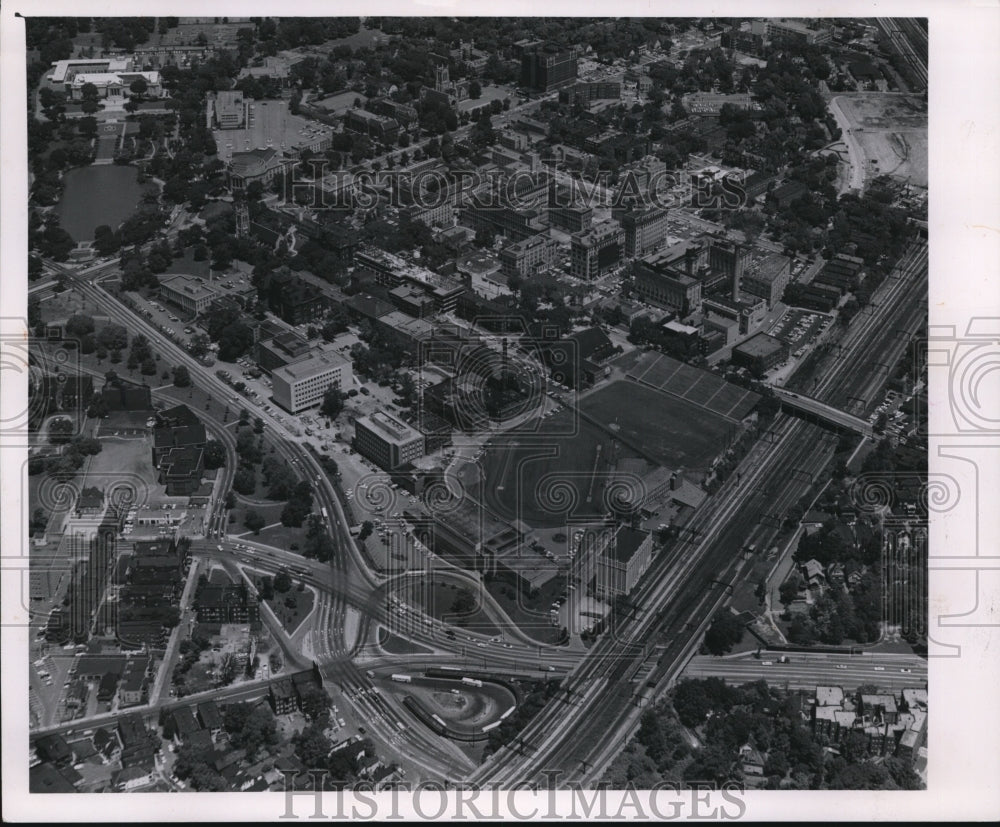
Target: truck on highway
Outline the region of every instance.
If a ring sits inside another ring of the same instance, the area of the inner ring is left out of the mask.
[[[391,676],[391,680],[402,683],[412,683],[412,678],[410,675],[400,674],[394,674]]]
[[[481,680],[467,677],[463,677],[462,682],[463,684],[476,687],[481,688],[483,684]]]

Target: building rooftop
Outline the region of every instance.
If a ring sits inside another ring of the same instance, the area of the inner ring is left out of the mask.
[[[817,707],[840,707],[843,703],[844,697],[844,693],[842,688],[838,686],[817,686],[815,695]]]
[[[184,294],[196,300],[200,298],[213,297],[217,294],[213,289],[206,287],[201,280],[191,276],[183,275],[171,275],[164,278],[160,281],[161,288],[166,288],[175,292]]]
[[[649,532],[637,530],[627,526],[621,526],[616,533],[612,546],[609,550],[610,555],[619,562],[627,563],[641,546],[650,536]]]
[[[131,61],[126,58],[97,58],[93,59],[69,59],[52,62],[53,69],[49,76],[50,80],[57,83],[62,83],[70,80],[78,71],[90,69],[97,73],[101,70],[108,73],[127,72],[131,67]]]
[[[751,357],[766,357],[786,347],[786,345],[780,340],[767,334],[760,332],[751,337],[742,343],[734,347],[734,352],[737,351]]]
[[[356,423],[364,426],[371,430],[382,434],[394,442],[407,442],[423,437],[419,432],[402,421],[384,412],[378,411],[368,416],[359,418]]]
[[[330,345],[322,349],[312,351],[284,366],[276,369],[272,375],[283,379],[289,382],[296,382],[332,368],[339,367],[350,364],[350,360],[338,352],[334,346]]]
[[[774,253],[765,257],[745,271],[745,276],[754,278],[769,282],[774,280],[787,271],[790,266],[790,259],[785,255]]]
[[[622,228],[618,221],[611,219],[606,219],[599,222],[588,229],[571,235],[573,243],[588,247],[600,242],[613,235],[622,232]]]

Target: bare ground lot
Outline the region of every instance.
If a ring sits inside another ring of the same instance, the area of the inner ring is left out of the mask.
[[[888,174],[910,179],[912,186],[928,187],[927,106],[916,96],[882,93],[860,93],[839,96],[840,106],[852,125],[855,136],[865,155],[865,163],[871,175]]]

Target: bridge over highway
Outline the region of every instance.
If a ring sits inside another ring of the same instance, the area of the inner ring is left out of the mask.
[[[773,392],[783,408],[805,414],[809,417],[840,430],[850,430],[858,433],[866,437],[872,437],[872,425],[867,421],[854,415],[845,412],[838,408],[806,395],[775,387]]]

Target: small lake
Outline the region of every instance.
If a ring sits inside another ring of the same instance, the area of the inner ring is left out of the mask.
[[[142,196],[143,188],[137,181],[138,170],[134,167],[109,164],[75,168],[64,173],[64,193],[56,209],[62,226],[76,242],[91,241],[96,227],[105,224],[115,229],[133,213]]]

